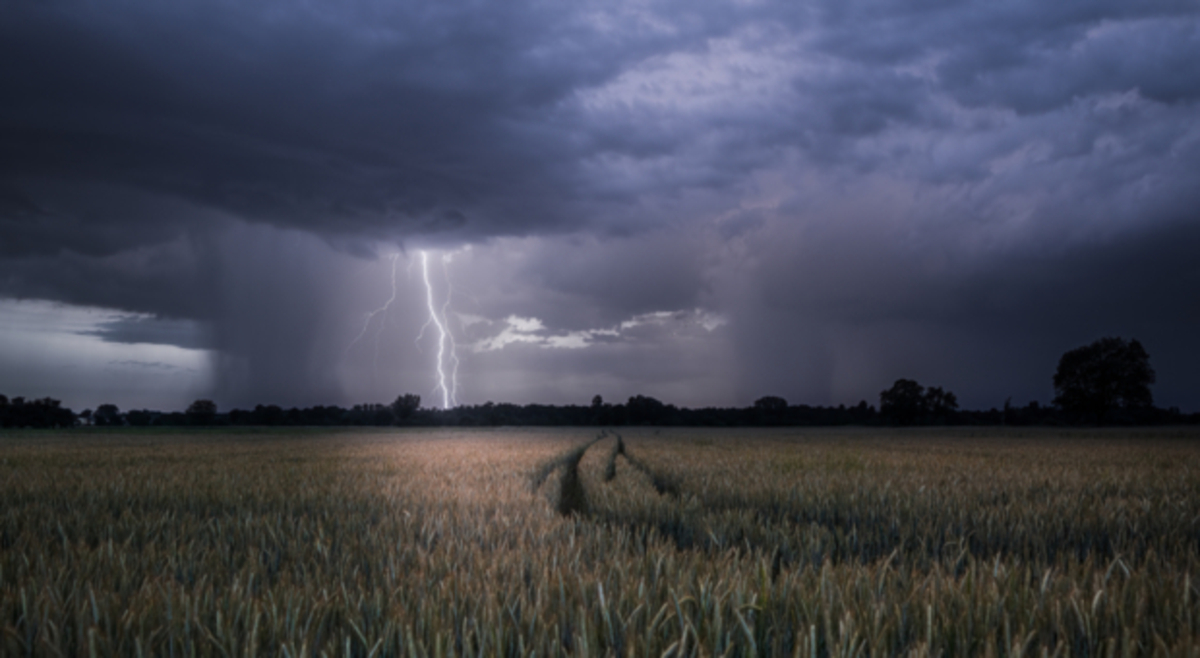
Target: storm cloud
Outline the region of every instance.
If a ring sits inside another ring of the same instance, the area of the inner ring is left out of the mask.
[[[1193,409],[1200,390],[1200,353],[1191,342],[1200,316],[1200,82],[1200,9],[1192,2],[657,2],[507,3],[121,1],[102,4],[67,1],[4,3],[0,19],[0,296],[130,313],[75,332],[102,342],[177,346],[207,353],[213,374],[203,383],[222,404],[388,401],[407,389],[432,399],[425,293],[414,267],[418,250],[448,257],[434,277],[460,341],[464,401],[587,402],[595,392],[615,401],[640,392],[681,404],[745,404],[766,393],[814,404],[870,402],[899,376],[949,387],[967,407],[1050,399],[1050,377],[1061,352],[1107,334],[1140,338],[1159,372],[1156,402]]]

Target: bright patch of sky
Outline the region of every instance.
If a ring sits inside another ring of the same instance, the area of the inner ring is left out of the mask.
[[[200,396],[210,385],[210,355],[208,351],[165,344],[118,342],[104,339],[105,329],[131,320],[145,322],[154,320],[150,316],[43,301],[0,299],[0,392],[10,397],[22,396],[28,398],[54,397],[76,411],[106,403],[116,404],[122,409],[143,407],[168,411],[180,409],[193,397]]]
[[[511,344],[529,344],[551,349],[583,349],[602,341],[607,342],[638,340],[634,330],[647,327],[664,328],[675,334],[694,328],[699,328],[709,333],[726,324],[727,320],[721,315],[700,309],[663,311],[640,314],[609,328],[599,328],[555,333],[548,330],[542,320],[535,318],[524,318],[512,315],[506,318],[504,328],[496,335],[476,342],[471,348],[475,353],[500,350]]]

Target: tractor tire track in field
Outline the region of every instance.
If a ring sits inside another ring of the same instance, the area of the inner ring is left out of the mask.
[[[586,490],[579,474],[579,464],[589,448],[611,435],[615,437],[616,442],[607,459],[603,480],[607,483],[615,479],[617,472],[617,456],[624,457],[628,464],[647,476],[657,493],[675,498],[680,497],[680,487],[676,478],[658,471],[630,454],[620,434],[603,429],[596,438],[580,446],[571,449],[543,463],[531,475],[531,487],[536,493],[555,471],[562,469],[556,508],[559,513],[565,516],[575,514],[586,515],[590,509]]]

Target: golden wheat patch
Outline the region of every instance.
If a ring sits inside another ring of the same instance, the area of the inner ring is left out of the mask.
[[[765,655],[1196,655],[1199,651],[1200,433],[1190,430],[675,430],[521,430],[21,432],[0,434],[0,655],[674,656]]]

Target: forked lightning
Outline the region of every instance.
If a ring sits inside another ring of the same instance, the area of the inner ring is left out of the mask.
[[[440,391],[443,409],[449,409],[457,405],[457,374],[459,361],[454,340],[449,330],[446,318],[446,311],[450,301],[449,285],[446,298],[440,313],[435,305],[433,289],[429,276],[428,253],[422,250],[420,254],[422,263],[422,274],[426,290],[427,306],[429,318],[422,329],[422,336],[426,327],[433,325],[438,333],[438,346],[436,360],[436,367],[438,384],[435,390]],[[449,378],[447,374],[447,366],[451,366]],[[442,262],[445,264],[445,255]]]

